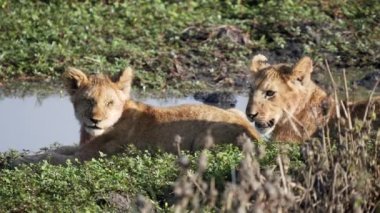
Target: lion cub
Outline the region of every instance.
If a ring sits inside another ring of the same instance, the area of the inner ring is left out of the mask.
[[[248,103],[246,109],[246,115],[264,137],[273,139],[275,141],[287,141],[300,142],[311,137],[319,128],[327,124],[331,118],[336,117],[336,105],[334,99],[318,86],[311,80],[311,74],[313,70],[313,61],[308,57],[304,57],[297,62],[294,66],[287,64],[281,64],[271,65],[267,63],[267,58],[262,55],[257,55],[252,58],[251,71],[252,77]],[[349,103],[350,109],[350,113],[353,118],[363,119],[366,109],[368,101],[360,101],[362,102]],[[373,98],[373,104],[377,110],[380,106],[380,97]],[[343,109],[340,114],[344,116]]]
[[[125,149],[128,144],[132,144],[141,149],[159,149],[173,153],[177,153],[178,148],[192,151],[203,148],[207,140],[210,136],[216,144],[235,143],[238,136],[245,134],[255,141],[260,138],[259,134],[246,118],[233,110],[230,111],[207,105],[184,105],[164,108],[151,106],[131,100],[130,93],[133,74],[132,69],[128,68],[112,79],[104,75],[87,75],[78,69],[70,68],[63,75],[64,82],[74,107],[76,117],[81,125],[81,136],[79,149],[72,155],[61,155],[53,152],[50,157],[52,163],[63,163],[66,159],[77,158],[82,161],[97,157],[100,152],[110,155],[121,152]],[[176,136],[180,136],[181,141],[178,145],[174,143]]]

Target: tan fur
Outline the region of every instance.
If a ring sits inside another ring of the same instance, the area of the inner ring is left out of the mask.
[[[99,151],[108,154],[112,154],[120,152],[129,144],[133,144],[140,149],[158,149],[173,153],[177,153],[178,148],[174,142],[177,135],[181,137],[180,149],[193,151],[198,150],[204,147],[209,135],[216,144],[229,143],[234,143],[239,135],[244,133],[248,134],[250,138],[255,139],[260,138],[258,134],[248,121],[235,113],[214,107],[205,105],[187,105],[165,108],[159,108],[150,106],[130,100],[125,103],[123,114],[119,122],[115,124],[113,129],[103,135],[95,138],[89,143],[82,146],[76,157],[82,160],[86,160],[98,155]]]
[[[64,75],[65,84],[74,106],[76,116],[81,124],[81,144],[79,148],[69,149],[64,148],[60,150],[42,155],[29,157],[25,162],[37,162],[43,159],[50,158],[50,162],[56,164],[64,163],[68,159],[78,158],[83,161],[99,156],[99,151],[108,155],[122,152],[130,143],[141,149],[159,149],[172,153],[177,153],[179,149],[192,151],[202,149],[211,138],[215,144],[236,143],[238,137],[244,134],[254,140],[259,139],[259,134],[247,119],[236,111],[230,111],[207,105],[184,105],[164,108],[151,106],[130,100],[129,96],[132,79],[132,69],[127,69],[121,73],[120,77],[113,80],[103,75],[92,75],[88,76],[79,70],[71,68]],[[181,137],[180,144],[175,144],[175,138]],[[91,120],[97,120],[96,124]]]
[[[336,114],[334,99],[313,82],[310,77],[313,67],[312,60],[308,57],[303,58],[293,66],[288,64],[283,64],[271,65],[267,64],[264,66],[254,61],[259,57],[255,56],[252,62],[251,68],[252,78],[248,104],[246,110],[246,115],[255,125],[262,134],[276,141],[287,141],[300,142],[311,137],[319,128],[327,124]],[[363,118],[365,109],[368,101],[364,101],[351,104],[350,112],[353,118]],[[375,107],[379,108],[380,104],[380,98],[374,98]],[[266,61],[265,56],[259,55],[261,61]]]
[[[114,79],[113,80],[101,74],[87,76],[79,70],[74,68],[69,68],[64,74],[64,83],[69,94],[75,110],[75,114],[81,126],[80,135],[80,143],[81,145],[86,143],[96,136],[101,135],[118,121],[122,113],[125,101],[129,99],[129,95],[133,76],[132,69],[128,68]]]

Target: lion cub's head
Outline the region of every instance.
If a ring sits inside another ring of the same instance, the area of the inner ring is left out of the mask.
[[[251,68],[252,78],[250,86],[249,100],[246,110],[247,117],[264,136],[268,136],[274,130],[276,125],[283,123],[299,111],[303,109],[315,86],[310,77],[313,69],[312,60],[308,57],[303,58],[293,66],[286,64],[281,64],[271,65],[267,63],[267,58],[262,55],[256,55],[252,60]]]
[[[69,68],[63,75],[64,82],[66,89],[70,96],[74,106],[75,114],[83,129],[89,134],[93,136],[101,135],[106,130],[114,125],[118,121],[122,114],[125,101],[129,99],[130,92],[133,75],[132,69],[128,68],[122,72],[116,77],[113,79],[101,74],[93,75],[88,75],[77,69],[73,68]]]

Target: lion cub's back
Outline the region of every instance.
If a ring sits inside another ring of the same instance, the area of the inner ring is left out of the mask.
[[[166,121],[181,120],[192,120],[196,119],[208,121],[234,123],[239,124],[246,123],[247,120],[245,118],[244,113],[243,113],[236,109],[229,109],[227,110],[212,106],[208,105],[196,104],[185,104],[183,105],[168,107],[156,108],[156,118],[164,122]]]
[[[148,126],[149,130],[144,133],[146,138],[156,138],[156,143],[159,143],[161,148],[165,150],[170,150],[173,145],[174,137],[175,135],[179,135],[182,139],[181,148],[188,150],[194,150],[202,148],[204,146],[205,140],[210,135],[216,144],[229,143],[235,143],[238,136],[242,135],[244,133],[253,139],[259,139],[259,135],[247,120],[235,111],[226,110],[211,106],[199,104],[201,105],[182,105],[173,107],[159,108],[151,109],[149,114],[154,117],[153,122]]]

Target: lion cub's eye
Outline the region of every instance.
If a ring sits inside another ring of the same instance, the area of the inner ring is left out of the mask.
[[[109,107],[113,105],[114,103],[114,101],[112,100],[109,101],[105,104]]]
[[[270,98],[270,97],[274,96],[275,92],[271,90],[267,90],[265,93],[265,96]]]

